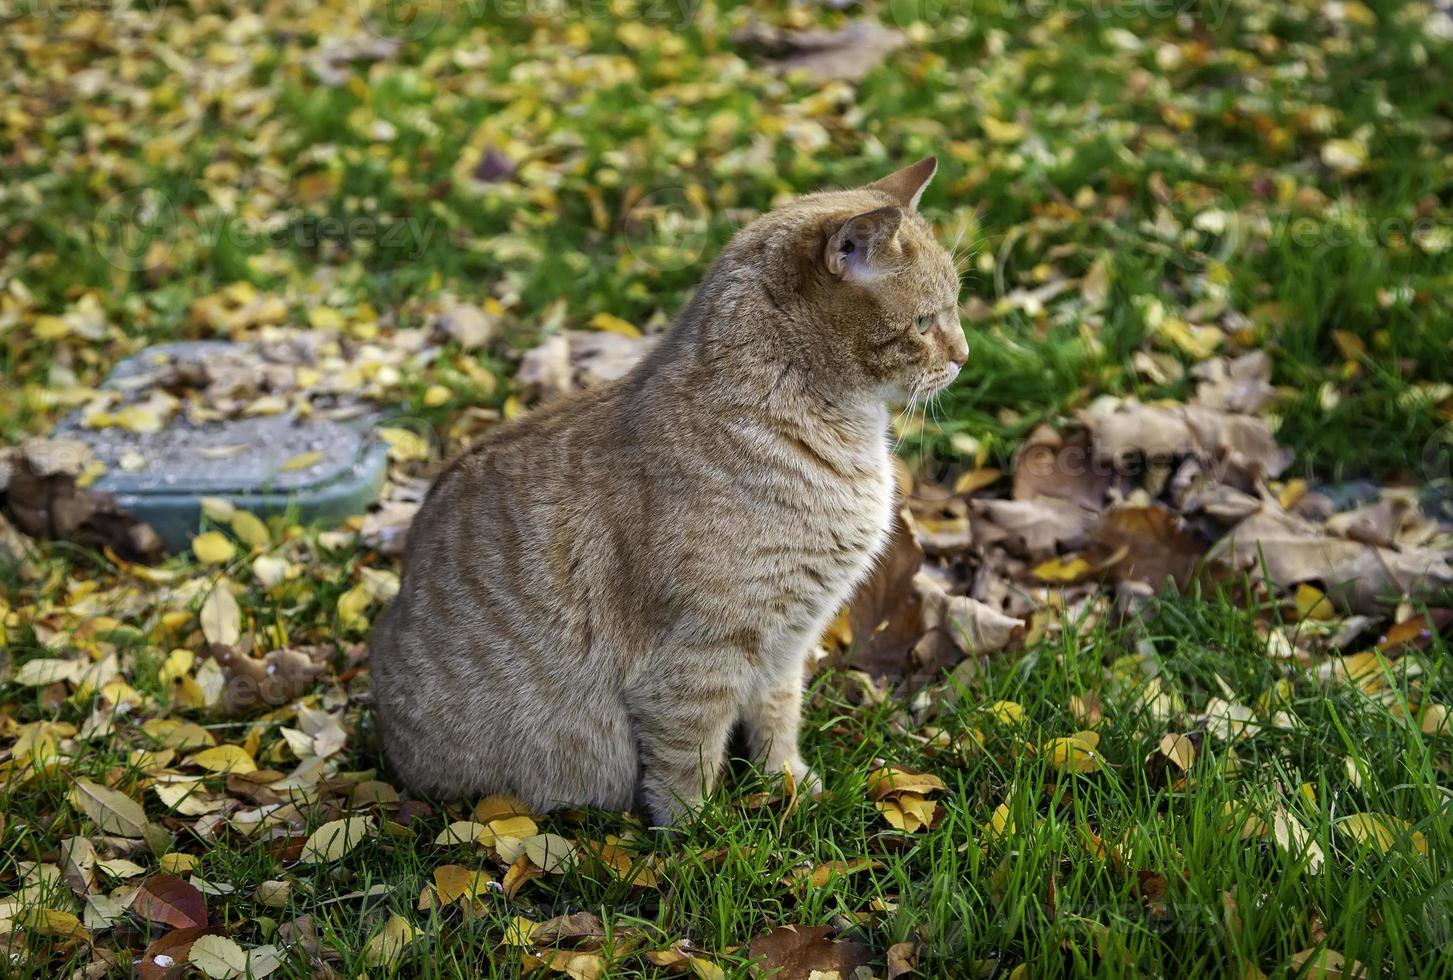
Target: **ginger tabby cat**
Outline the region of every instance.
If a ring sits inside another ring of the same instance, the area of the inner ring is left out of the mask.
[[[755,220],[734,236],[659,346],[619,382],[550,404],[500,429],[442,473],[410,529],[402,590],[379,621],[370,643],[373,690],[386,756],[394,772],[416,791],[456,798],[508,791],[538,811],[584,804],[620,810],[641,802],[654,822],[669,825],[697,806],[714,783],[735,724],[765,772],[788,770],[811,791],[822,786],[803,761],[797,744],[806,657],[884,545],[895,506],[886,403],[940,390],[955,378],[969,353],[956,311],[959,283],[953,262],[915,208],[937,164],[932,157],[862,188],[809,194]]]

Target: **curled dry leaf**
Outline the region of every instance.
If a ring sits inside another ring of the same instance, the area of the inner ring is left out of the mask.
[[[551,336],[524,356],[516,378],[527,400],[547,400],[579,390],[592,388],[625,375],[654,345],[654,338],[630,337],[617,332],[599,331],[565,331]]]
[[[1403,596],[1420,596],[1453,584],[1453,566],[1444,552],[1420,548],[1394,549],[1334,536],[1297,516],[1265,508],[1240,523],[1211,550],[1212,558],[1225,557],[1256,575],[1264,572],[1273,584],[1284,589],[1308,581],[1320,582],[1334,601],[1354,612],[1376,612]]]
[[[17,449],[0,452],[0,510],[20,531],[33,538],[68,540],[99,550],[108,548],[125,560],[152,563],[160,560],[165,552],[160,538],[148,524],[141,522],[120,507],[112,494],[78,487],[76,477],[90,460],[90,448],[75,439],[32,439]]]

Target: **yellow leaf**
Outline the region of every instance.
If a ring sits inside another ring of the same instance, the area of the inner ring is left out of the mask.
[[[960,475],[954,483],[953,492],[957,495],[967,495],[978,491],[998,481],[1003,475],[1000,470],[991,468],[968,471]]]
[[[424,393],[423,402],[426,407],[439,407],[445,405],[453,396],[452,390],[446,386],[435,384],[429,386]]]
[[[366,582],[360,582],[340,595],[337,602],[338,619],[345,627],[357,623],[366,624],[365,613],[374,599]]]
[[[344,317],[336,310],[330,307],[323,306],[310,309],[308,315],[310,325],[316,330],[341,330],[345,325]]]
[[[1426,838],[1421,832],[1412,830],[1408,822],[1392,815],[1375,812],[1355,813],[1333,825],[1337,830],[1362,845],[1386,853],[1395,848],[1401,839],[1407,838],[1413,849],[1424,857],[1428,857],[1428,846]]]
[[[1011,816],[1011,812],[1007,803],[1001,803],[995,809],[986,823],[985,828],[986,836],[991,839],[996,839],[1013,833],[1016,828]]]
[[[323,458],[323,453],[319,451],[309,451],[292,456],[281,465],[280,470],[284,472],[291,472],[306,469],[320,462]]]
[[[1082,557],[1074,554],[1049,559],[1037,565],[1030,572],[1038,581],[1066,584],[1075,583],[1094,573],[1095,567]]]
[[[241,611],[231,591],[231,581],[225,577],[216,582],[204,601],[199,614],[201,627],[208,642],[215,645],[232,646],[239,641],[241,634]]]
[[[200,751],[187,759],[190,764],[213,772],[245,774],[257,771],[257,764],[250,754],[238,745],[224,744]]]
[[[1194,763],[1196,755],[1194,743],[1185,735],[1174,733],[1167,733],[1160,741],[1159,750],[1172,763],[1182,771],[1188,771]]]
[[[487,836],[492,843],[493,837],[488,827],[483,824],[473,821],[462,820],[453,822],[436,836],[435,844],[442,845],[454,845],[479,842]]]
[[[224,498],[216,497],[200,497],[199,503],[204,514],[213,521],[219,523],[229,522],[236,510],[235,505]]]
[[[600,312],[591,318],[589,325],[599,330],[615,333],[632,338],[638,338],[642,336],[641,331],[630,322],[608,313]]]
[[[546,833],[531,836],[523,839],[524,851],[532,863],[548,873],[562,874],[574,866],[576,859],[576,850],[573,843],[558,835]]]
[[[251,512],[243,510],[236,510],[229,522],[234,534],[243,542],[253,548],[263,549],[268,547],[271,541],[270,534],[266,525],[261,519]]]
[[[1097,733],[1089,732],[1071,736],[1052,739],[1042,745],[1041,750],[1052,765],[1063,771],[1086,773],[1098,771],[1102,768],[1102,758],[1097,750],[1098,738]]]
[[[395,914],[389,918],[382,929],[368,940],[364,950],[364,959],[366,964],[373,967],[393,966],[400,960],[406,947],[413,942],[420,931],[400,915]]]
[[[376,432],[389,444],[389,456],[397,463],[428,460],[430,454],[428,443],[420,434],[409,429],[397,427],[380,427]]]
[[[519,948],[528,948],[532,946],[532,936],[540,924],[522,916],[516,916],[506,930],[503,941],[507,945]]]
[[[1333,619],[1335,614],[1331,601],[1318,589],[1312,585],[1303,583],[1296,588],[1295,599],[1298,618],[1303,620],[1326,621]]]
[[[1022,707],[1018,702],[1000,700],[995,702],[989,706],[989,711],[999,723],[1007,725],[1014,725],[1022,723],[1024,719],[1024,712]]]
[[[44,908],[30,908],[20,911],[14,919],[27,929],[40,935],[60,939],[90,941],[90,934],[75,915],[66,911]]]
[[[487,826],[490,833],[494,838],[504,838],[523,839],[535,836],[538,832],[537,825],[529,816],[516,816],[490,821]]]
[[[207,565],[225,564],[235,556],[235,547],[227,537],[218,531],[210,531],[193,538],[192,549],[198,560]]]
[[[906,791],[922,794],[947,790],[946,786],[940,778],[934,775],[913,773],[906,770],[890,766],[876,769],[869,773],[867,780],[867,796],[874,801],[893,793]]]
[[[353,850],[365,839],[373,835],[376,829],[372,817],[350,817],[326,822],[311,834],[305,842],[299,860],[303,863],[317,863],[337,860]]]
[[[434,871],[433,876],[440,903],[444,905],[452,904],[461,899],[473,900],[487,891],[487,886],[493,877],[487,872],[450,864],[437,867]]]

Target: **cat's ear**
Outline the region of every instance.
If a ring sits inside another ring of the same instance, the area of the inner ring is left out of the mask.
[[[841,279],[858,280],[870,278],[880,271],[882,254],[894,240],[903,220],[903,210],[897,207],[885,207],[855,215],[848,219],[829,237],[823,258],[830,274]]]
[[[885,193],[901,207],[915,211],[926,188],[936,173],[938,165],[936,157],[931,156],[868,185],[867,189]]]

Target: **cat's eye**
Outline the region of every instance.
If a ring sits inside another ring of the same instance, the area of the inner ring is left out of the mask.
[[[915,320],[915,325],[916,329],[919,334],[926,334],[933,325],[934,319],[933,315],[919,315]]]

